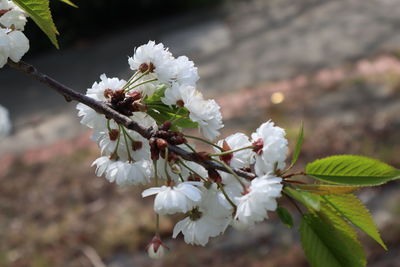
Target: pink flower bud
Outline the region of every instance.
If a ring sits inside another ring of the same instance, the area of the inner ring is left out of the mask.
[[[148,245],[146,249],[149,257],[153,259],[159,259],[163,258],[165,254],[165,250],[169,248],[161,241],[161,239],[158,234],[156,234]]]

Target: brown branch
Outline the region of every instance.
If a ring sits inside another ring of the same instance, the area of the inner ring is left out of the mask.
[[[18,63],[9,60],[8,65],[15,69],[16,69],[25,73],[49,87],[65,97],[67,102],[74,100],[84,104],[92,108],[99,113],[103,114],[108,118],[115,120],[119,124],[124,126],[127,128],[137,132],[145,138],[149,139],[154,136],[156,132],[152,127],[146,128],[142,126],[128,117],[118,112],[104,102],[94,100],[94,99],[75,91],[43,73],[39,72],[36,68],[29,64],[22,61]],[[169,150],[172,151],[186,160],[198,163],[208,169],[214,169],[223,171],[229,173],[229,172],[223,165],[207,160],[202,159],[194,153],[189,152],[178,147],[177,146],[169,145]],[[236,174],[247,179],[252,179],[256,176],[254,174],[237,169],[232,169]]]
[[[148,139],[153,135],[153,128],[145,128],[140,125],[126,116],[121,114],[110,107],[106,103],[94,100],[94,99],[75,91],[52,78],[40,72],[33,66],[22,61],[18,63],[8,60],[8,65],[29,75],[30,76],[46,85],[65,97],[68,102],[74,100],[78,102],[82,103],[94,109],[99,113],[104,114],[108,118],[114,119],[117,123],[122,125],[129,129],[136,131],[144,137]]]

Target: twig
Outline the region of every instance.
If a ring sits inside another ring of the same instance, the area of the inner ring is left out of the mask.
[[[147,128],[143,127],[128,117],[119,113],[112,108],[104,102],[97,101],[70,88],[64,85],[52,78],[40,72],[33,66],[22,61],[18,63],[9,60],[8,65],[29,75],[30,76],[46,85],[62,95],[63,95],[68,102],[74,100],[78,102],[82,103],[92,108],[96,111],[103,114],[108,118],[112,118],[119,124],[123,125],[127,128],[136,131],[144,137],[148,139],[153,135],[154,128]]]
[[[301,215],[304,215],[303,211],[302,211],[293,198],[287,194],[283,192],[283,193],[287,198],[295,207]]]
[[[90,107],[99,113],[105,115],[107,119],[112,119],[119,124],[124,126],[129,129],[137,132],[146,139],[152,138],[157,133],[152,127],[146,128],[142,126],[125,115],[121,114],[105,103],[89,97],[74,90],[41,72],[31,65],[22,61],[16,63],[10,60],[9,59],[8,65],[13,68],[23,72],[54,90],[63,96],[69,102],[74,100]],[[169,145],[168,149],[178,155],[182,158],[189,161],[193,161],[207,168],[219,170],[224,172],[231,173],[223,165],[207,160],[202,159],[197,153],[192,153],[173,145]],[[252,179],[256,176],[254,174],[237,169],[232,169],[236,174],[247,179]]]

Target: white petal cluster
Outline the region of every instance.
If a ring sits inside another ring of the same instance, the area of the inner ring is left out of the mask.
[[[153,166],[150,159],[150,148],[148,140],[142,137],[141,135],[134,131],[120,127],[115,121],[109,120],[103,115],[98,113],[86,105],[79,103],[77,106],[78,114],[81,118],[81,123],[94,130],[92,138],[99,146],[102,156],[93,162],[92,166],[96,166],[96,175],[100,176],[104,175],[108,181],[117,183],[119,185],[131,185],[146,184],[150,182],[153,175]],[[86,95],[98,101],[107,102],[107,94],[114,93],[122,89],[125,85],[127,81],[116,78],[108,78],[105,74],[101,74],[99,82],[95,82],[87,91]],[[129,117],[133,120],[138,121],[145,127],[156,127],[156,122],[148,114],[141,112],[135,112]]]
[[[229,211],[222,205],[218,201],[218,193],[215,186],[208,189],[204,188],[203,191],[203,201],[189,213],[189,216],[177,223],[173,230],[173,238],[176,238],[180,231],[184,236],[185,243],[205,246],[208,242],[210,237],[215,237],[225,232],[231,221],[231,217]]]
[[[197,85],[196,84],[196,83],[199,79],[198,71],[193,62],[189,60],[186,56],[181,56],[177,58],[176,58],[174,62],[174,80],[179,84],[193,86]]]
[[[170,107],[185,108],[189,115],[190,120],[196,123],[202,134],[208,139],[213,140],[219,135],[219,130],[223,127],[221,114],[219,105],[213,100],[205,100],[202,94],[195,87],[199,77],[197,69],[192,61],[185,56],[174,58],[167,48],[162,44],[157,44],[153,41],[149,41],[148,43],[137,48],[133,56],[128,61],[131,69],[137,72],[129,82],[129,87],[141,93],[145,96],[151,97],[159,89],[164,85],[165,91],[161,101]]]
[[[94,82],[91,88],[87,89],[86,95],[96,100],[101,101],[105,101],[106,97],[104,96],[105,90],[110,89],[113,91],[120,90],[126,83],[126,81],[115,78],[108,78],[104,73],[100,77],[101,82]],[[91,108],[81,103],[77,104],[78,116],[81,117],[81,123],[92,129],[100,131],[107,129],[107,120],[104,115],[100,114]]]
[[[27,15],[18,7],[11,1],[5,0],[0,0],[0,68],[4,66],[7,62],[8,58],[15,62],[19,62],[22,57],[29,49],[29,41],[22,31],[23,31],[27,20]]]
[[[219,130],[224,126],[222,122],[222,116],[220,112],[220,106],[213,99],[209,100],[204,100],[202,94],[197,91],[192,95],[192,97],[186,104],[185,102],[185,106],[189,111],[189,116],[191,120],[198,123],[200,130],[206,139],[213,140],[220,135]]]
[[[170,106],[172,105],[183,106],[188,110],[190,119],[194,122],[198,123],[200,129],[202,133],[206,138],[210,140],[214,140],[220,134],[219,131],[223,126],[222,120],[222,116],[220,112],[220,106],[213,100],[205,100],[202,94],[198,91],[191,85],[185,85],[175,84],[171,87],[165,90],[165,98],[162,98],[163,103]]]
[[[128,59],[128,62],[132,70],[138,70],[142,64],[153,65],[154,69],[154,72],[157,76],[158,80],[164,83],[170,83],[174,75],[174,59],[171,53],[166,49],[162,43],[158,44],[157,45],[154,41],[150,41],[146,44],[141,46],[136,49],[133,56]]]
[[[202,192],[195,186],[202,184],[198,182],[184,182],[174,186],[166,186],[149,188],[142,192],[142,197],[145,197],[156,194],[154,204],[154,208],[155,212],[161,215],[179,213],[177,212],[184,213],[192,209],[195,205],[201,201],[202,197]]]
[[[3,15],[0,16],[0,24],[5,27],[11,29],[13,29],[23,31],[26,23],[27,21],[27,15],[17,6],[11,1],[7,0],[0,0],[0,10],[2,11]]]
[[[11,122],[9,117],[9,113],[7,109],[1,105],[0,106],[0,139],[4,138],[5,137],[10,134],[11,130]]]
[[[267,211],[274,211],[277,206],[276,199],[281,196],[282,186],[282,179],[276,171],[284,168],[288,148],[284,130],[276,126],[270,121],[262,124],[250,138],[245,133],[235,133],[217,142],[215,152],[207,156],[225,163],[231,168],[246,170],[255,174],[256,178],[249,180],[224,172],[206,169],[200,164],[186,160],[168,145],[175,145],[191,154],[194,146],[187,143],[189,136],[182,135],[182,129],[197,127],[206,139],[214,140],[223,126],[219,105],[212,99],[208,100],[195,88],[199,77],[195,64],[183,55],[175,59],[164,45],[151,41],[137,48],[128,62],[133,73],[129,79],[109,78],[104,74],[87,90],[86,95],[94,100],[103,102],[118,112],[152,131],[153,135],[148,139],[82,104],[77,104],[78,114],[82,123],[93,130],[92,140],[97,143],[102,155],[93,162],[97,176],[103,176],[109,181],[121,185],[147,185],[152,183],[157,186],[145,189],[142,193],[142,197],[154,196],[154,211],[159,215],[184,214],[184,218],[175,225],[173,232],[173,239],[182,233],[186,243],[205,246],[211,238],[223,234],[229,225],[244,229],[268,218]],[[157,234],[148,247],[148,252],[151,257],[160,258],[164,252],[161,239]]]
[[[267,176],[258,177],[252,180],[247,192],[243,196],[234,198],[237,205],[237,209],[235,217],[236,223],[240,224],[246,227],[253,225],[254,223],[262,221],[268,217],[267,211],[272,211],[276,210],[277,206],[276,198],[281,196],[282,185],[281,183],[282,179],[278,177],[271,176]]]
[[[250,148],[245,150],[238,151],[232,153],[231,158],[227,164],[234,168],[248,168],[253,163],[254,159],[254,153]],[[220,147],[224,147],[224,141],[228,146],[230,150],[234,150],[242,148],[251,146],[252,145],[250,141],[248,136],[242,133],[236,133],[227,137],[223,140],[219,140],[216,144]],[[219,152],[219,149],[214,151]]]
[[[187,181],[193,173],[193,172],[189,170],[181,164],[172,164],[166,163],[166,159],[161,158],[156,162],[158,173],[159,178],[164,179],[171,178],[175,182],[179,182],[182,180]],[[197,174],[203,178],[205,178],[208,176],[207,171],[205,168],[198,164],[193,162],[182,160],[183,165],[184,164],[192,170]]]
[[[115,182],[119,185],[132,185],[145,184],[149,183],[153,173],[151,162],[147,160],[142,160],[134,162],[120,161],[119,160],[115,161],[106,156],[102,156],[93,162],[92,166],[96,166],[96,175],[99,176],[105,175],[106,179],[111,182]]]
[[[262,124],[252,135],[252,142],[262,142],[262,148],[256,153],[255,158],[255,171],[257,175],[261,176],[267,174],[273,173],[275,168],[281,170],[285,167],[285,162],[286,156],[288,152],[288,143],[285,137],[285,132],[282,128],[275,126],[273,122],[269,121]]]

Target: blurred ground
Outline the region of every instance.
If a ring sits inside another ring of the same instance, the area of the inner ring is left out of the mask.
[[[306,138],[300,166],[311,159],[334,154],[361,154],[378,158],[399,167],[400,135],[400,36],[397,30],[400,22],[400,12],[397,1],[382,0],[352,1],[314,0],[288,1],[253,1],[228,2],[218,9],[150,24],[139,30],[116,33],[92,43],[83,43],[76,47],[30,59],[30,63],[59,80],[82,91],[89,87],[103,71],[111,76],[127,77],[129,73],[126,57],[132,54],[134,46],[152,39],[164,42],[175,55],[186,54],[198,64],[201,77],[200,87],[208,97],[215,97],[221,105],[226,125],[223,136],[241,130],[249,134],[262,122],[270,118],[286,129],[292,146],[301,120],[305,120]],[[98,151],[89,140],[90,133],[78,123],[73,105],[64,103],[62,97],[19,73],[9,69],[0,71],[0,102],[10,109],[15,126],[13,135],[0,143],[0,266],[98,266],[99,259],[110,266],[307,266],[297,236],[280,224],[273,215],[268,222],[258,225],[253,230],[241,232],[230,230],[223,236],[215,239],[206,248],[190,247],[179,240],[169,240],[175,218],[163,218],[163,236],[171,250],[167,258],[161,262],[150,261],[142,251],[153,235],[151,201],[141,201],[139,189],[119,188],[93,175],[93,170],[88,167],[98,155]],[[378,189],[363,189],[359,195],[372,211],[390,251],[386,252],[364,236],[370,266],[398,266],[400,245],[399,209],[400,189],[398,182],[393,182]]]

